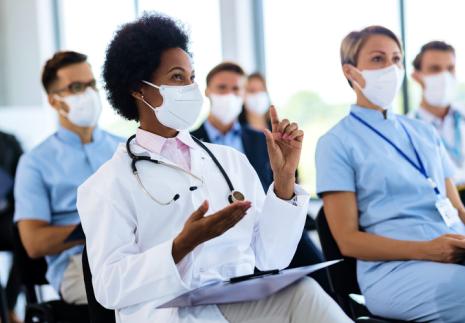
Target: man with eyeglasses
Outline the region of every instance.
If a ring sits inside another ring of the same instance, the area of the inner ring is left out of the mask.
[[[76,200],[77,188],[105,162],[109,159],[122,139],[102,130],[96,126],[101,112],[101,104],[94,77],[85,55],[77,52],[66,51],[57,53],[46,62],[42,74],[42,83],[51,106],[57,111],[59,119],[59,130],[21,158],[17,169],[14,193],[15,199],[15,214],[14,219],[17,224],[22,242],[29,256],[33,258],[45,257],[48,264],[47,279],[66,302],[73,304],[87,304],[82,269],[81,258],[83,241],[64,242],[80,221],[76,208]]]

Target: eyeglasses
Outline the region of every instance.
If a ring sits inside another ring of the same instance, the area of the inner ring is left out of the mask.
[[[88,82],[73,82],[71,83],[67,86],[63,88],[53,91],[54,93],[58,93],[62,92],[67,91],[73,94],[77,94],[83,92],[89,87],[90,87],[96,90],[97,88],[96,84],[96,80],[95,79]]]

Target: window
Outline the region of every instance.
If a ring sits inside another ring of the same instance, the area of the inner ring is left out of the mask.
[[[125,121],[116,114],[110,106],[106,99],[101,76],[103,63],[105,58],[105,51],[115,32],[119,26],[135,19],[136,15],[133,0],[121,0],[117,2],[110,0],[104,0],[96,1],[90,0],[70,1],[60,0],[59,5],[61,16],[61,25],[62,49],[78,51],[87,55],[95,76],[98,81],[103,108],[100,124],[105,128],[113,132],[123,135],[128,135],[134,133],[134,124]]]
[[[339,55],[339,48],[342,40],[350,31],[357,30],[373,24],[382,25],[392,30],[399,35],[400,27],[399,10],[397,1],[376,1],[368,0],[346,1],[330,0],[314,2],[310,1],[289,0],[283,1],[264,2],[264,19],[265,47],[268,83],[271,97],[281,115],[297,121],[305,131],[305,139],[299,172],[304,186],[314,194],[316,174],[314,160],[315,149],[319,137],[325,133],[347,113],[349,106],[354,100],[354,95],[342,73]]]
[[[465,27],[465,21],[463,18],[463,1],[445,0],[439,2],[432,0],[409,0],[405,2],[406,6],[405,10],[406,16],[406,32],[407,50],[406,55],[408,76],[412,72],[413,68],[411,63],[423,45],[432,40],[440,40],[445,41],[455,47],[457,60],[456,72],[459,82],[462,81],[459,88],[458,103],[463,104],[465,97],[465,61],[460,60],[465,52],[465,44],[463,41],[463,30]],[[410,109],[416,109],[421,99],[421,88],[413,81],[411,81]]]

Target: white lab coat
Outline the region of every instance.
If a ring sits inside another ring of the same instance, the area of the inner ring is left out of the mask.
[[[224,280],[234,276],[252,273],[255,266],[263,270],[287,267],[293,257],[304,226],[309,195],[296,184],[297,206],[277,198],[271,186],[266,196],[256,173],[244,155],[229,147],[207,144],[220,162],[231,179],[236,190],[243,192],[253,205],[246,216],[234,227],[222,235],[200,245],[180,262],[175,264],[172,257],[172,241],[182,229],[186,220],[200,205],[204,200],[208,200],[210,207],[206,216],[227,206],[228,187],[217,167],[204,150],[197,145],[190,149],[192,173],[204,179],[204,184],[180,171],[143,161],[138,162],[137,167],[144,186],[158,199],[169,200],[176,194],[180,194],[180,199],[168,206],[158,205],[142,190],[131,170],[131,162],[124,145],[120,145],[113,157],[79,188],[77,204],[87,242],[87,249],[96,299],[107,308],[116,310],[116,322],[140,323],[152,322],[227,322],[216,305],[176,309],[155,309],[160,305],[192,289],[214,280]],[[133,141],[130,147],[135,154],[144,154],[169,163],[165,158],[144,149]],[[198,186],[197,190],[190,192],[189,186]]]

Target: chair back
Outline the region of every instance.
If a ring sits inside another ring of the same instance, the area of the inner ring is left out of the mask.
[[[83,269],[85,286],[87,297],[89,309],[90,321],[92,323],[116,323],[114,311],[105,308],[96,300],[94,291],[92,283],[92,276],[89,265],[86,247],[84,247],[82,258]]]

